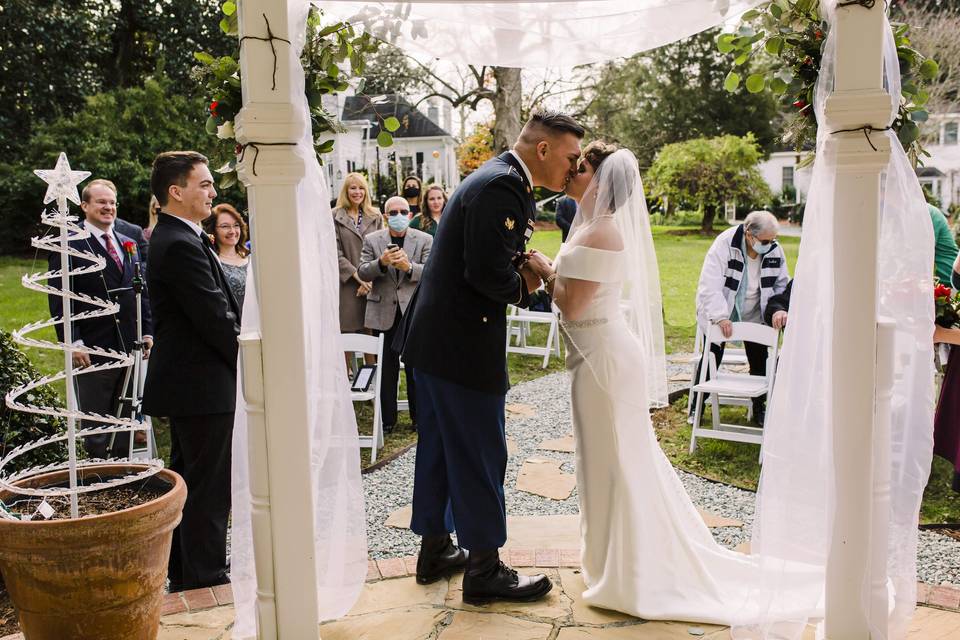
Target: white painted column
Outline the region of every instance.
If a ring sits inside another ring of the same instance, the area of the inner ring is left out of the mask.
[[[299,639],[319,638],[310,459],[303,308],[296,189],[305,173],[304,163],[290,144],[247,148],[238,174],[246,186],[250,212],[254,270],[261,322],[260,343],[255,336],[244,336],[244,393],[253,408],[249,422],[250,472],[253,497],[253,531],[258,579],[257,619],[259,639]],[[277,64],[274,84],[274,60],[269,42],[248,39],[241,44],[243,108],[236,118],[235,129],[239,143],[296,143],[308,125],[291,105],[290,70],[297,63],[289,44],[276,40]],[[286,0],[245,0],[239,4],[240,36],[267,37],[266,15],[274,36],[291,40]]]
[[[832,407],[834,426],[834,469],[836,485],[836,501],[826,580],[826,636],[831,640],[865,640],[869,639],[868,612],[863,605],[864,587],[870,580],[870,550],[873,490],[873,443],[877,364],[877,267],[880,203],[880,175],[889,161],[889,142],[884,134],[871,134],[873,149],[862,131],[831,135],[829,142],[838,155],[834,207],[834,269],[835,273],[833,350]],[[837,9],[836,34],[838,47],[835,86],[826,106],[826,126],[829,132],[870,125],[879,129],[889,125],[892,98],[882,88],[882,2],[870,10],[858,5]]]

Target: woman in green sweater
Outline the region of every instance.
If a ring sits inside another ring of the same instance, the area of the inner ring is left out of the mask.
[[[424,192],[421,198],[420,205],[420,213],[414,217],[410,224],[410,228],[416,229],[427,233],[433,236],[435,235],[442,213],[447,201],[447,195],[442,186],[438,184],[431,184]]]

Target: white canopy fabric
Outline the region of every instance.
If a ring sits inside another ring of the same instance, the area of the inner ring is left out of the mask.
[[[716,26],[758,4],[760,0],[618,0],[498,2],[452,2],[440,0],[413,2],[359,2],[347,0],[330,0],[320,4],[328,18],[345,19],[354,24],[361,23],[377,37],[401,47],[405,52],[421,59],[442,59],[450,62],[525,68],[566,67],[609,60],[662,46]]]
[[[464,63],[520,67],[563,67],[617,58],[672,42],[721,23],[759,2],[684,0],[505,2],[458,2],[436,1],[371,3],[331,0],[319,4],[328,17],[356,21],[415,55]],[[757,515],[760,558],[773,573],[793,560],[825,563],[832,498],[830,398],[828,392],[832,327],[832,204],[834,159],[821,154],[815,172],[822,192],[811,195],[794,295],[779,384],[770,407],[770,424],[782,433],[766,442],[764,474]],[[308,130],[297,148],[307,164],[307,176],[299,188],[301,277],[306,303],[310,375],[317,391],[310,397],[313,471],[315,518],[320,617],[325,620],[345,614],[357,599],[366,574],[363,502],[356,445],[356,428],[344,379],[337,313],[338,272],[329,199],[322,172],[312,157],[312,139]],[[894,135],[889,134],[894,151],[885,179],[880,278],[882,312],[900,322],[897,332],[898,379],[894,394],[892,475],[892,525],[889,564],[896,605],[890,638],[902,638],[912,609],[917,510],[930,457],[932,361],[931,232],[916,180]],[[233,633],[238,639],[255,638],[256,575],[251,536],[245,417],[239,408],[234,451],[234,584],[237,618]],[[288,0],[291,52],[285,61],[293,79],[290,100],[304,121],[309,122],[298,58],[304,42],[308,0]],[[805,624],[805,616],[784,627],[778,620],[741,621],[737,637],[791,637]],[[248,295],[244,324],[255,324],[257,299]],[[782,584],[757,585],[773,602]],[[899,94],[895,62],[888,69],[888,84]],[[822,116],[822,101],[833,84],[821,84],[817,110]],[[811,536],[808,543],[799,545],[798,530]],[[812,615],[820,606],[812,600],[804,604]],[[824,58],[832,65],[835,47]]]

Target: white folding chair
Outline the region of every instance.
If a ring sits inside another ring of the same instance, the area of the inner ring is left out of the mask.
[[[762,324],[733,322],[733,331],[729,338],[724,337],[719,326],[711,326],[703,350],[707,366],[701,367],[698,382],[691,388],[694,393],[707,395],[712,405],[712,428],[701,428],[701,422],[704,402],[697,402],[695,406],[693,427],[691,432],[690,453],[695,451],[697,438],[710,438],[760,444],[762,453],[762,440],[766,419],[762,428],[720,423],[720,399],[724,397],[752,403],[753,399],[766,395],[768,399],[772,397],[778,353],[779,331]],[[768,346],[766,376],[758,376],[721,370],[710,350],[711,345],[736,341],[748,341]]]
[[[542,367],[547,369],[551,355],[561,356],[557,316],[552,312],[540,312],[521,309],[511,305],[507,317],[507,339],[506,350],[507,354],[514,353],[526,355],[535,355],[543,358]],[[532,324],[548,324],[548,333],[545,345],[534,345],[529,343],[528,339],[532,334]]]
[[[381,413],[381,367],[384,344],[384,339],[382,333],[376,337],[364,334],[354,333],[341,333],[341,345],[344,352],[356,354],[371,354],[376,356],[377,367],[367,391],[351,391],[351,400],[355,402],[374,401],[373,430],[371,436],[359,436],[361,448],[366,447],[371,449],[370,463],[375,462],[378,448],[383,448],[383,429]],[[348,386],[350,381],[348,376]]]
[[[699,401],[700,394],[694,392],[693,388],[698,380],[698,371],[702,368],[700,364],[704,359],[704,335],[698,323],[696,324],[695,350],[689,361],[691,367],[687,409],[688,423],[693,424],[692,408],[694,400]],[[740,367],[748,364],[744,348],[732,348],[728,346],[724,350],[722,361],[717,366]],[[748,419],[752,418],[752,402],[746,399],[725,397],[721,396],[718,401],[723,405],[744,406],[748,409]]]

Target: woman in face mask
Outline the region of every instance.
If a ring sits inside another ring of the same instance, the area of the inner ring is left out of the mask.
[[[420,213],[420,207],[419,205],[422,187],[421,181],[416,175],[411,175],[404,179],[401,195],[407,200],[412,216]]]

